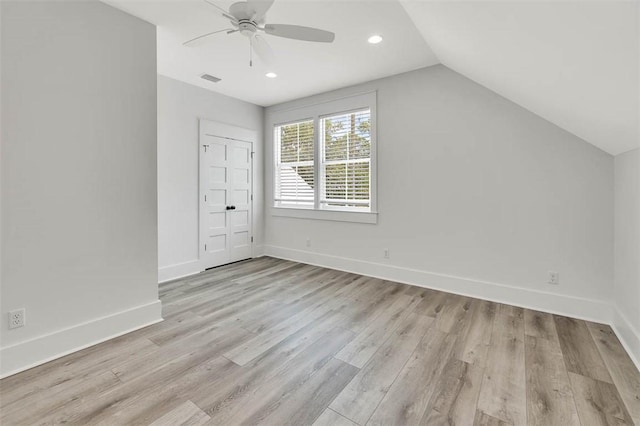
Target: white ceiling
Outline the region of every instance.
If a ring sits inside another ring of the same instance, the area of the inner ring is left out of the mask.
[[[614,155],[640,146],[639,100],[640,96],[639,33],[640,7],[637,1],[488,1],[401,1],[427,42],[443,64],[513,101],[585,140]]]
[[[230,27],[229,21],[217,14],[215,9],[201,0],[162,1],[154,0],[104,0],[109,4],[141,18],[158,26],[158,73],[259,105],[266,106],[439,63],[436,58],[398,1],[339,1],[277,0],[267,14],[267,23],[293,24],[320,28],[335,32],[337,37],[332,44],[303,42],[271,36],[266,36],[276,55],[276,60],[272,67],[266,67],[255,56],[253,69],[249,67],[249,40],[240,34],[212,36],[208,42],[198,47],[183,47],[184,41],[205,33]],[[371,34],[383,34],[384,40],[380,45],[369,45],[366,40]],[[199,78],[204,72],[223,79],[214,85]],[[217,0],[216,3],[227,9],[234,2],[229,0]],[[264,76],[268,70],[278,73],[278,79],[269,79]]]
[[[268,23],[288,23],[323,28],[337,33],[334,44],[308,43],[267,36],[278,57],[275,65],[267,69],[256,57],[253,68],[248,67],[248,40],[239,34],[214,36],[209,43],[193,48],[182,47],[182,42],[201,34],[228,27],[228,22],[201,0],[103,0],[158,26],[158,70],[161,74],[260,105],[266,106],[309,95],[435,64],[439,62],[500,94],[585,140],[614,155],[640,146],[640,3],[636,0],[507,0],[494,1],[412,0],[277,0],[267,16]],[[373,33],[384,35],[384,42],[374,46],[366,43],[366,38]],[[198,78],[204,72],[222,78],[221,83],[213,84]],[[266,70],[278,72],[279,77],[272,80],[264,77]],[[226,9],[234,0],[217,0]]]

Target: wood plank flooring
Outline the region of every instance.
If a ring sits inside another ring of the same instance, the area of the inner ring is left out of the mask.
[[[611,329],[607,326],[308,265],[265,257],[225,266],[159,286],[165,321],[67,356],[0,381],[0,424],[5,425],[55,424],[102,425],[350,425],[630,425],[640,421],[640,374]]]

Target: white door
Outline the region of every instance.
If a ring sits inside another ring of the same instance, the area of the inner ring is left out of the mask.
[[[200,246],[200,256],[203,269],[250,258],[252,253],[252,143],[213,135],[202,132],[200,140]]]

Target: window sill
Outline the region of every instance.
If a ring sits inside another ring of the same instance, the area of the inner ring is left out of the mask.
[[[359,223],[372,224],[377,224],[377,213],[373,212],[360,212],[342,211],[318,210],[301,208],[279,207],[272,207],[271,212],[272,216],[298,218],[303,219],[322,220]]]

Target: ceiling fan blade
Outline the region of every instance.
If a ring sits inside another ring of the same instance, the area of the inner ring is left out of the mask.
[[[210,0],[204,0],[205,2],[206,3],[215,8],[225,17],[229,19],[234,22],[237,22],[237,19],[233,16],[227,11],[223,8],[217,5],[217,4]]]
[[[264,37],[259,35],[255,34],[252,41],[252,47],[254,51],[257,55],[262,61],[265,65],[269,65],[273,63],[275,58],[274,52],[269,44]]]
[[[228,29],[219,30],[204,34],[195,38],[189,40],[183,43],[184,47],[185,46],[193,47],[199,44],[198,42],[205,38],[218,33],[233,31],[233,30],[228,28]]]
[[[333,42],[335,38],[335,34],[331,32],[314,28],[294,25],[278,24],[268,24],[264,26],[264,31],[268,34],[281,37],[299,40],[317,42],[324,42],[328,43]]]
[[[249,9],[253,12],[253,20],[258,21],[264,17],[267,12],[273,4],[275,0],[247,0],[248,5]]]

